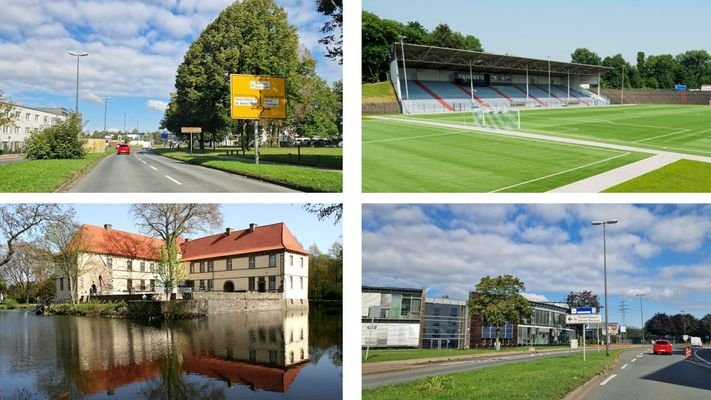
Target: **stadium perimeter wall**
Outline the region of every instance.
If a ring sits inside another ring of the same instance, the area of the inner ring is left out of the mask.
[[[624,92],[624,104],[693,104],[708,105],[711,98],[711,91],[687,91],[657,90],[627,89]],[[601,89],[601,95],[609,97],[611,104],[621,104],[622,92],[618,89]]]

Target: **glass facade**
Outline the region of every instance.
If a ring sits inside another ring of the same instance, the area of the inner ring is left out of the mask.
[[[423,321],[422,348],[432,348],[436,349],[449,348],[455,349],[467,347],[466,335],[468,322],[468,314],[466,302],[458,300],[444,299],[426,299]]]
[[[362,300],[362,331],[363,345],[369,345],[375,347],[418,347],[420,343],[420,327],[424,294],[422,289],[412,289],[363,287]]]

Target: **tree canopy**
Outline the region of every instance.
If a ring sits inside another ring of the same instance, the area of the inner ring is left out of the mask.
[[[496,327],[496,341],[498,349],[500,327],[507,323],[518,324],[532,315],[532,309],[527,299],[520,294],[525,290],[524,283],[519,279],[511,275],[505,275],[492,278],[488,276],[483,277],[475,287],[476,293],[468,302],[468,307],[471,314],[481,318],[483,324]]]
[[[343,0],[317,0],[318,7],[318,11],[327,16],[331,17],[330,21],[325,22],[320,32],[326,35],[322,38],[318,42],[327,45],[327,57],[337,60],[339,64],[342,64],[343,52],[342,48],[343,42],[342,34],[343,18]]]
[[[473,36],[454,31],[446,24],[442,23],[429,33],[418,21],[411,21],[406,24],[388,19],[383,19],[371,12],[363,11],[362,16],[362,82],[374,82],[385,81],[391,58],[391,44],[400,41],[401,36],[405,37],[404,41],[411,44],[418,44],[477,51],[484,51],[479,39]]]

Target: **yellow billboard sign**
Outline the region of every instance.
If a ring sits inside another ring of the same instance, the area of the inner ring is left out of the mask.
[[[237,74],[230,74],[230,81],[231,117],[234,119],[286,119],[286,92],[285,79],[281,77]]]

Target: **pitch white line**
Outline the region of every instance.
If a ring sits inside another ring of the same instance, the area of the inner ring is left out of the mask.
[[[648,138],[642,139],[635,141],[631,142],[634,143],[639,143],[647,141],[665,137],[689,132],[692,131],[689,129],[680,129],[680,130],[668,134],[660,135]]]
[[[494,193],[509,189],[515,187],[538,181],[546,179],[555,176],[574,171],[580,169],[588,167],[594,165],[602,163],[632,154],[628,152],[602,160],[591,163],[573,168],[545,176],[523,182],[512,185],[502,188],[497,189],[490,192],[490,193]]]
[[[606,384],[617,376],[616,374],[613,374],[610,376],[602,382],[601,381],[600,386],[602,386],[606,385]]]
[[[157,171],[159,170],[151,165],[149,165],[150,168],[156,171]]]
[[[182,183],[181,183],[167,175],[165,175],[166,178],[170,180],[179,185],[182,185]]]
[[[628,368],[629,364],[626,364],[622,366],[622,367],[620,368],[624,370],[627,366]]]
[[[445,133],[443,133],[428,135],[412,136],[408,137],[394,138],[375,140],[362,142],[364,144],[368,144],[385,142],[398,141],[425,138],[436,137],[454,135],[465,133],[472,133],[472,131],[466,130],[461,130],[460,131],[456,131]]]

